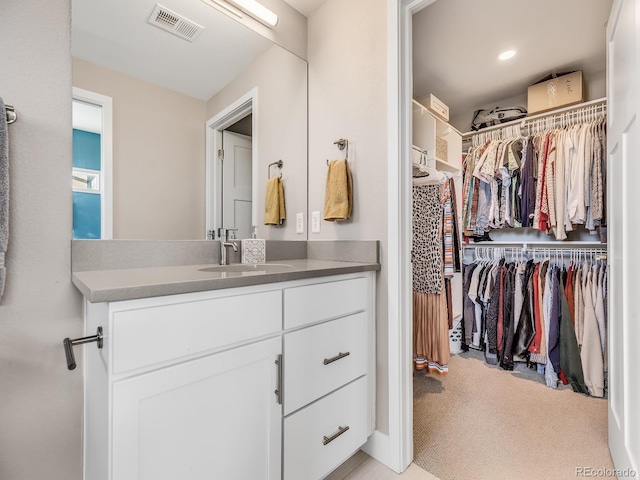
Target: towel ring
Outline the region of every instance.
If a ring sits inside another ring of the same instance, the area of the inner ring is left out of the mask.
[[[283,166],[283,161],[281,160],[276,161],[278,162],[274,162],[268,165],[268,179],[271,179],[270,175],[271,167],[275,165],[281,170]],[[280,172],[280,178],[282,178],[282,172]]]
[[[346,149],[345,156],[345,161],[348,161],[348,144],[349,144],[348,140],[344,139],[341,139],[332,143],[334,143],[334,145],[337,145],[339,150],[341,151]],[[327,165],[329,165],[330,161],[328,159],[327,161]]]

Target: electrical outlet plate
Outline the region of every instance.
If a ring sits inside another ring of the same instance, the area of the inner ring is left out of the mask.
[[[297,213],[296,216],[296,233],[304,233],[304,214],[302,213]]]
[[[315,211],[313,212],[312,213],[312,233],[319,233],[320,231],[320,213],[319,211]]]

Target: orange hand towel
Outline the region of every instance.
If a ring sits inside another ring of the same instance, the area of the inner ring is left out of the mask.
[[[282,224],[286,217],[283,185],[279,177],[275,177],[268,180],[266,189],[265,210],[264,225],[277,225]]]
[[[352,178],[350,170],[346,160],[336,160],[330,162],[327,176],[325,197],[324,210],[324,220],[331,221],[342,221],[350,218],[352,211],[353,198],[352,197]]]

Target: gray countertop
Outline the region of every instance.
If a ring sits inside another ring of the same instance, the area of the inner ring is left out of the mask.
[[[238,287],[350,273],[380,270],[380,263],[370,263],[335,261],[312,259],[296,259],[266,263],[274,266],[271,271],[229,272],[200,270],[216,265],[192,265],[104,270],[91,270],[72,273],[72,282],[91,303],[117,301],[158,296]],[[274,265],[287,265],[280,268]]]

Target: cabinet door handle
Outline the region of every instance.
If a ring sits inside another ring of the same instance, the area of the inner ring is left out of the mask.
[[[282,403],[282,384],[281,386],[282,380],[282,354],[278,354],[276,361],[275,359],[275,364],[278,366],[277,371],[277,387],[274,392],[277,398],[277,403],[281,405]]]
[[[334,357],[327,359],[326,357],[323,362],[325,366],[326,365],[327,365],[341,359],[350,355],[350,352],[339,352],[339,354]]]
[[[348,431],[350,427],[348,425],[343,427],[342,426],[338,426],[338,431],[331,436],[330,437],[324,436],[323,439],[323,445],[327,445],[328,444],[337,438],[341,435]]]

